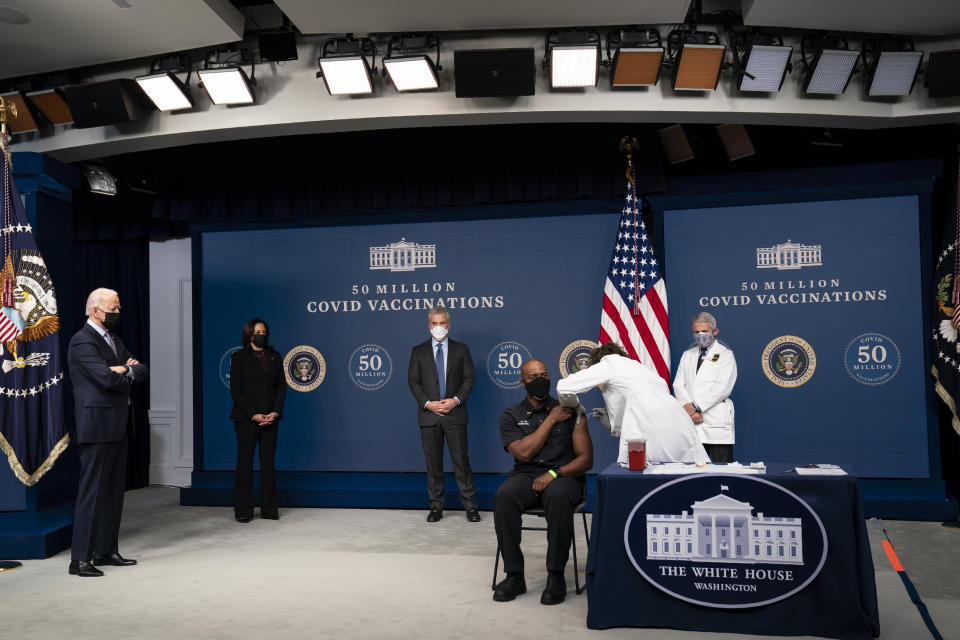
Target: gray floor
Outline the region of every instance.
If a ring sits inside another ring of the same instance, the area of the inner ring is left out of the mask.
[[[140,561],[132,568],[105,568],[106,577],[85,579],[67,575],[68,550],[48,560],[26,561],[21,569],[0,573],[0,636],[7,638],[330,638],[517,639],[635,638],[681,640],[706,637],[729,638],[758,637],[649,629],[588,630],[585,625],[587,595],[570,595],[565,603],[550,608],[538,604],[544,580],[545,535],[526,533],[528,593],[511,603],[493,603],[490,588],[495,539],[491,513],[485,512],[481,524],[466,523],[462,512],[448,512],[442,522],[427,525],[424,511],[281,509],[281,521],[256,520],[246,525],[235,523],[230,508],[179,507],[177,489],[153,487],[128,493],[121,536],[121,552]],[[944,637],[960,639],[960,531],[925,522],[886,522],[901,561],[922,595]],[[911,640],[931,637],[883,553],[878,532],[870,529],[880,603],[882,638]],[[573,584],[572,565],[567,568],[568,584]]]

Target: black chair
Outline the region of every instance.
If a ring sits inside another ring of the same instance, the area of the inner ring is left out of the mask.
[[[575,574],[575,578],[576,594],[581,594],[586,588],[585,583],[581,588],[579,577],[579,570],[577,554],[576,536],[574,531],[572,538],[572,551]],[[578,513],[581,515],[583,524],[584,534],[588,547],[589,545],[589,534],[586,517],[584,509],[586,500],[585,496],[575,507],[573,513],[573,518]],[[498,542],[493,576],[492,591],[496,588],[498,570],[501,553],[501,547]],[[530,515],[544,518],[544,509],[540,507],[524,510],[522,516]],[[521,531],[547,531],[546,527],[537,527],[521,526]]]

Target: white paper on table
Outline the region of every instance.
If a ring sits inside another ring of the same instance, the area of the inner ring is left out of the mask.
[[[649,464],[643,473],[650,475],[675,475],[719,473],[726,474],[760,475],[765,473],[765,469],[758,469],[743,466],[739,463],[717,464],[709,464],[701,467],[694,464],[676,462],[671,463]]]
[[[836,465],[832,464],[820,464],[810,467],[799,467],[795,468],[797,475],[830,475],[837,476],[848,475],[843,469]]]

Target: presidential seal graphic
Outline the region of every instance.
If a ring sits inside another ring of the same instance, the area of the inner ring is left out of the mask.
[[[242,346],[235,346],[225,351],[220,360],[219,369],[219,377],[224,386],[229,390],[230,388],[230,363],[232,355],[243,348]]]
[[[364,344],[357,348],[351,355],[348,365],[348,370],[352,381],[360,388],[369,391],[378,390],[386,385],[392,374],[392,360],[386,349],[379,345],[373,344]]]
[[[0,271],[0,282],[3,286],[5,301],[0,309],[0,365],[4,374],[16,369],[46,366],[52,355],[48,352],[36,352],[27,343],[40,340],[54,334],[59,328],[59,319],[57,315],[57,303],[52,283],[43,259],[36,251],[30,250],[9,251]],[[10,229],[28,230],[19,225]]]
[[[520,368],[523,362],[531,358],[530,350],[522,343],[515,341],[504,341],[493,347],[488,355],[487,362],[487,372],[492,382],[501,388],[510,390],[522,387]]]
[[[590,351],[600,346],[595,342],[590,340],[582,339],[568,344],[561,354],[559,365],[561,376],[565,378],[572,374],[577,372],[586,367],[588,363]]]
[[[885,383],[892,379],[898,372],[901,360],[899,348],[893,340],[882,334],[872,332],[859,335],[848,344],[845,354],[844,363],[848,374],[858,382],[870,386],[877,386]]]
[[[325,360],[320,352],[311,346],[302,345],[289,350],[284,359],[284,367],[286,379],[289,387],[300,392],[312,391],[323,382],[326,372]]]
[[[776,338],[766,345],[762,353],[761,366],[767,378],[779,387],[790,388],[801,386],[811,378],[816,368],[816,355],[810,344],[801,338],[791,335],[785,335]]]

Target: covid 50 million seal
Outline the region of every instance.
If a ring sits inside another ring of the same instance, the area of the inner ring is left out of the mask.
[[[571,374],[577,372],[586,367],[589,357],[590,351],[598,347],[597,343],[590,340],[582,339],[573,342],[567,345],[562,352],[559,363],[560,374],[565,378]]]
[[[284,367],[287,383],[290,388],[302,392],[312,391],[323,382],[326,372],[326,364],[321,352],[310,346],[302,345],[289,350],[284,359]]]
[[[793,335],[785,335],[776,338],[767,344],[763,351],[761,359],[761,366],[767,378],[773,383],[781,387],[790,388],[801,386],[811,378],[816,368],[816,355],[811,345],[801,338]]]

